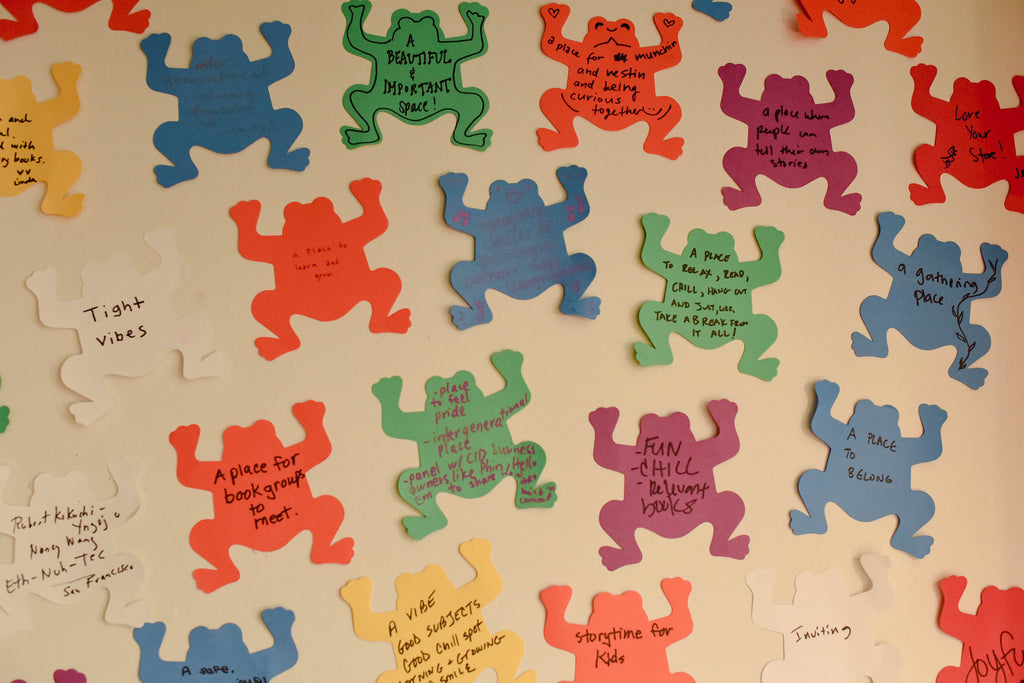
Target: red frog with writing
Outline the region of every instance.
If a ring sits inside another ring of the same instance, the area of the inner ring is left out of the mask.
[[[0,39],[9,40],[36,32],[39,27],[33,12],[33,5],[41,4],[66,13],[79,12],[99,2],[101,0],[0,0],[0,5],[14,18],[0,20]],[[112,7],[108,23],[109,29],[140,33],[144,32],[149,26],[150,10],[132,11],[139,0],[112,0]]]
[[[879,22],[889,23],[889,30],[883,44],[887,50],[911,57],[918,55],[922,49],[923,41],[921,37],[906,36],[921,18],[921,10],[917,0],[812,0],[798,0],[804,12],[796,16],[799,32],[806,37],[825,37],[827,33],[827,25],[824,18],[826,12],[832,14],[845,25],[854,28],[864,28]]]
[[[967,585],[967,578],[959,576],[949,576],[941,580],[942,606],[939,615],[939,627],[946,633],[963,641],[962,658],[959,666],[948,666],[942,669],[936,679],[936,683],[960,683],[965,681],[998,682],[1018,680],[1024,677],[1024,588],[1012,587],[1004,590],[993,586],[983,587],[976,614],[964,613],[959,606]]]

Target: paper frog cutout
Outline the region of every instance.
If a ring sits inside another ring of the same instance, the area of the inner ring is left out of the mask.
[[[140,468],[137,461],[116,457],[107,464],[117,488],[116,496],[98,500],[91,492],[86,474],[74,471],[59,477],[45,472],[35,478],[31,502],[26,506],[7,505],[0,496],[0,533],[13,537],[15,562],[0,566],[0,576],[4,589],[0,596],[0,637],[30,628],[31,620],[25,601],[25,595],[35,594],[57,604],[65,605],[105,589],[109,597],[104,617],[108,623],[142,625],[149,607],[136,599],[143,580],[143,568],[135,556],[116,553],[113,543],[113,531],[134,514],[140,504],[135,482]],[[0,493],[6,489],[11,475],[11,469],[0,466]]]
[[[229,212],[239,229],[239,251],[246,259],[271,263],[274,267],[276,289],[260,292],[252,302],[253,317],[277,336],[257,338],[256,345],[260,355],[269,360],[300,347],[300,341],[290,322],[292,315],[303,315],[322,321],[337,320],[359,303],[366,300],[372,307],[369,328],[373,333],[405,333],[410,326],[410,310],[405,308],[391,313],[401,289],[401,281],[394,271],[384,268],[371,270],[363,248],[386,231],[388,222],[380,202],[381,182],[366,177],[350,184],[351,191],[364,210],[360,217],[344,222],[338,217],[330,200],[322,196],[307,204],[292,201],[284,209],[285,226],[279,236],[260,235],[256,228],[262,205],[256,200],[237,203]]]
[[[438,506],[437,494],[446,493],[469,499],[477,498],[492,490],[506,475],[516,480],[515,504],[517,508],[552,507],[557,497],[554,483],[538,483],[547,456],[538,444],[531,442],[513,443],[506,421],[530,403],[530,393],[522,375],[523,355],[518,352],[506,350],[492,354],[491,361],[506,382],[505,388],[485,397],[470,372],[460,371],[450,378],[432,377],[425,383],[426,399],[423,412],[405,413],[398,407],[403,383],[401,377],[382,378],[371,389],[381,404],[383,430],[388,436],[416,441],[419,448],[420,464],[399,474],[397,485],[400,496],[420,514],[403,517],[403,525],[410,536],[419,539],[447,525],[447,518]]]
[[[729,16],[733,7],[730,3],[718,0],[693,0],[692,7],[695,10],[705,14],[720,22],[726,20]]]
[[[484,669],[494,669],[497,683],[536,683],[536,672],[530,670],[516,677],[525,649],[520,635],[510,631],[491,632],[482,617],[481,610],[496,598],[502,589],[502,580],[491,560],[491,542],[481,539],[473,539],[459,545],[459,551],[476,572],[475,579],[457,588],[439,565],[430,564],[417,574],[403,573],[395,581],[397,595],[396,609],[390,612],[373,612],[371,606],[372,580],[366,577],[351,580],[339,592],[352,611],[354,630],[359,638],[369,641],[390,642],[394,648],[396,662],[401,662],[400,668],[382,673],[376,683],[398,683],[412,679],[473,683]]]
[[[549,3],[540,9],[545,25],[541,46],[544,54],[568,67],[569,74],[566,89],[554,88],[543,93],[539,107],[555,128],[537,130],[539,144],[546,151],[576,146],[579,141],[572,122],[578,116],[604,130],[621,130],[637,123],[648,123],[649,132],[643,146],[646,152],[676,160],[681,154],[684,142],[682,137],[668,138],[669,133],[681,119],[681,111],[677,102],[669,96],[658,96],[655,92],[654,74],[681,62],[681,51],[677,37],[684,21],[672,13],[656,13],[653,21],[662,41],[659,45],[641,47],[636,37],[634,23],[625,19],[610,21],[602,17],[593,17],[588,24],[588,31],[582,42],[565,39],[562,32],[570,12],[568,5]]]
[[[777,374],[779,359],[761,357],[777,338],[777,326],[769,316],[752,313],[752,289],[775,282],[781,275],[779,248],[784,239],[783,233],[774,227],[762,226],[755,228],[754,235],[762,254],[758,261],[738,262],[733,235],[726,232],[710,234],[701,229],[691,230],[681,255],[668,252],[661,245],[669,224],[668,217],[653,213],[642,216],[641,222],[645,235],[640,258],[649,269],[666,279],[664,301],[648,301],[642,305],[638,314],[640,326],[652,344],[638,342],[634,345],[636,360],[642,366],[670,364],[674,358],[668,337],[675,332],[702,349],[715,349],[738,339],[743,343],[744,349],[738,364],[739,371],[769,381]]]
[[[740,87],[747,69],[742,64],[726,64],[717,70],[724,85],[721,106],[723,113],[748,125],[748,147],[733,147],[723,157],[724,168],[739,188],[722,187],[723,203],[731,210],[760,205],[761,197],[756,185],[756,176],[763,175],[786,188],[800,188],[819,178],[825,178],[828,184],[823,202],[824,207],[853,215],[860,210],[861,195],[856,193],[843,194],[856,177],[857,162],[849,153],[834,151],[830,132],[833,127],[850,122],[854,116],[854,105],[850,94],[854,78],[843,70],[828,70],[825,75],[836,97],[830,103],[816,103],[812,98],[807,79],[800,75],[787,79],[775,74],[767,76],[761,100],[755,100],[740,95]]]
[[[895,647],[887,643],[875,644],[872,626],[874,618],[892,605],[894,598],[888,577],[889,560],[879,555],[861,555],[860,562],[871,582],[871,588],[851,596],[843,586],[841,573],[833,567],[821,573],[802,572],[796,576],[796,589],[792,605],[778,605],[771,600],[776,573],[771,569],[758,569],[747,574],[746,582],[752,593],[752,619],[758,626],[780,633],[784,639],[784,659],[769,662],[762,671],[761,683],[813,683],[817,681],[860,681],[867,677],[874,683],[887,683],[897,680],[903,660]]]
[[[40,321],[48,327],[77,329],[82,354],[67,358],[61,368],[61,379],[67,387],[89,399],[72,405],[70,410],[78,424],[89,425],[115,408],[115,400],[104,384],[104,376],[110,374],[137,378],[156,369],[168,353],[177,350],[182,354],[182,374],[187,380],[221,374],[223,363],[220,351],[205,356],[210,334],[208,321],[197,312],[177,318],[169,297],[188,274],[188,268],[175,244],[175,232],[168,227],[146,232],[145,241],[161,256],[161,266],[142,275],[127,255],[119,253],[102,262],[88,264],[82,268],[82,298],[61,301],[57,297],[57,272],[53,267],[35,271],[25,283],[37,298]]]
[[[273,109],[268,87],[292,73],[295,64],[287,42],[292,28],[283,22],[267,22],[260,25],[260,31],[271,49],[271,56],[255,61],[248,60],[238,36],[230,34],[219,39],[199,38],[193,43],[191,60],[187,68],[168,68],[165,62],[171,39],[167,33],[150,34],[140,44],[147,58],[146,83],[152,90],[178,97],[179,120],[162,123],[153,134],[154,145],[172,164],[154,167],[157,183],[166,188],[198,176],[198,169],[189,154],[195,145],[220,154],[232,154],[242,151],[261,138],[266,138],[270,145],[267,164],[270,168],[303,171],[309,163],[309,149],[291,148],[301,132],[303,124],[300,115],[292,109]]]
[[[53,674],[53,683],[87,683],[86,676],[74,669],[70,669],[66,670],[56,670]],[[12,683],[25,683],[27,682],[19,678],[18,680],[12,681]]]
[[[693,621],[687,604],[691,589],[691,583],[680,578],[666,578],[661,581],[661,588],[672,610],[668,615],[654,620],[648,619],[639,593],[630,590],[620,595],[600,593],[594,597],[591,615],[587,624],[571,624],[566,621],[565,612],[573,593],[570,586],[551,586],[543,590],[540,595],[546,611],[544,637],[553,646],[576,655],[575,683],[616,683],[620,681],[643,681],[647,683],[695,683],[691,675],[681,672],[670,673],[666,647],[686,637],[693,631]]]
[[[900,519],[891,540],[891,546],[921,559],[929,553],[933,540],[931,536],[915,535],[934,515],[935,505],[928,493],[911,489],[911,466],[939,458],[942,448],[940,430],[947,417],[947,413],[936,405],[920,405],[919,414],[923,429],[922,436],[910,439],[900,435],[898,410],[891,406],[879,406],[866,399],[857,402],[851,419],[845,424],[830,415],[840,389],[835,383],[823,380],[816,383],[817,404],[811,423],[813,433],[830,447],[825,470],[807,470],[799,478],[798,491],[809,514],[796,510],[790,512],[790,527],[795,534],[824,534],[828,528],[824,505],[832,501],[857,521],[868,522],[893,514]]]
[[[0,433],[5,432],[10,422],[9,420],[10,410],[8,406],[2,405],[4,406],[0,406]]]
[[[331,495],[313,497],[307,478],[308,471],[326,459],[332,450],[323,423],[325,405],[314,400],[293,405],[292,412],[307,435],[303,441],[291,446],[283,446],[271,422],[261,419],[248,427],[234,426],[225,429],[223,455],[220,461],[200,461],[195,457],[200,431],[197,425],[180,426],[168,437],[177,454],[177,477],[187,487],[210,491],[213,496],[214,518],[200,521],[192,529],[189,540],[193,550],[215,567],[196,569],[192,574],[200,590],[209,593],[240,578],[240,573],[229,554],[230,546],[240,545],[264,552],[281,549],[300,532],[308,529],[313,535],[310,557],[311,562],[348,564],[353,555],[353,538],[334,539],[344,518],[343,505]]]
[[[23,76],[0,80],[0,144],[0,196],[12,197],[41,182],[47,185],[40,207],[43,213],[68,217],[76,216],[82,209],[85,196],[81,193],[69,195],[68,191],[81,175],[81,161],[73,152],[56,150],[53,139],[53,129],[72,118],[81,107],[76,85],[82,69],[78,64],[67,62],[51,66],[51,73],[58,89],[58,96],[39,103],[34,96],[31,81]]]
[[[39,27],[33,12],[33,5],[42,4],[63,12],[78,12],[98,3],[100,0],[0,0],[0,4],[14,19],[0,19],[0,39],[9,40],[36,32]],[[112,0],[112,6],[108,25],[110,29],[140,33],[144,32],[149,26],[150,10],[131,11],[140,0]]]
[[[983,385],[988,373],[986,369],[969,367],[986,353],[991,345],[990,335],[984,327],[970,322],[972,300],[994,297],[1001,291],[1001,267],[1009,255],[1000,246],[986,243],[981,246],[984,269],[981,273],[968,274],[963,271],[960,248],[955,242],[940,242],[928,233],[920,237],[917,246],[909,256],[895,249],[893,240],[905,224],[904,217],[887,211],[878,216],[879,233],[871,254],[876,263],[893,277],[893,282],[886,300],[876,296],[866,297],[859,310],[867,328],[868,336],[853,332],[852,349],[857,356],[884,357],[888,355],[887,334],[890,328],[897,330],[915,347],[926,350],[952,345],[958,354],[948,370],[948,375],[974,389]]]
[[[942,668],[936,679],[936,683],[960,683],[973,680],[981,683],[1019,680],[1024,674],[1024,656],[1021,652],[1021,640],[1024,636],[1024,590],[1018,586],[1003,590],[989,585],[981,590],[981,601],[976,614],[963,613],[959,607],[967,582],[965,577],[949,576],[941,580],[942,606],[939,616],[939,626],[946,633],[963,641],[961,665]]]
[[[341,6],[347,20],[343,46],[351,53],[371,61],[371,73],[368,85],[354,85],[345,92],[344,107],[358,125],[341,127],[343,143],[349,149],[381,142],[382,136],[376,120],[379,112],[386,112],[406,123],[422,125],[451,112],[456,118],[451,143],[483,151],[491,144],[491,130],[474,128],[488,110],[488,98],[482,90],[462,85],[461,69],[462,62],[482,56],[487,50],[484,22],[489,13],[487,8],[475,2],[460,2],[459,11],[467,27],[467,34],[456,38],[446,38],[440,28],[438,15],[430,10],[414,13],[401,9],[392,13],[390,30],[386,36],[367,36],[363,24],[372,6],[367,0],[350,0]]]
[[[742,499],[734,492],[717,490],[713,473],[715,466],[735,456],[740,446],[735,424],[737,405],[725,399],[709,402],[708,409],[718,429],[718,435],[698,442],[692,433],[688,417],[680,411],[664,417],[653,414],[642,416],[636,445],[617,444],[613,435],[619,416],[618,408],[599,408],[589,414],[595,434],[594,459],[599,466],[624,474],[624,500],[609,501],[602,507],[599,517],[600,525],[618,546],[603,546],[599,551],[605,568],[612,570],[638,562],[643,558],[635,534],[638,529],[647,529],[665,538],[680,538],[707,521],[713,526],[710,554],[741,559],[749,552],[749,535],[732,536],[746,511]]]
[[[596,264],[584,253],[568,254],[563,232],[588,217],[590,208],[583,188],[587,173],[585,169],[575,166],[559,167],[556,174],[567,196],[566,201],[545,206],[534,181],[527,179],[514,183],[499,180],[491,183],[489,199],[484,210],[468,208],[462,199],[469,180],[464,173],[447,173],[439,181],[445,195],[445,219],[449,226],[474,237],[475,245],[474,260],[458,262],[451,272],[451,285],[470,306],[453,306],[450,310],[455,325],[461,330],[492,321],[493,314],[485,299],[486,290],[493,289],[519,300],[534,298],[553,286],[562,285],[563,293],[560,309],[562,313],[593,319],[599,314],[600,298],[582,296],[596,275]]]
[[[134,630],[133,636],[140,649],[139,677],[142,683],[168,683],[193,679],[211,683],[239,683],[246,681],[265,683],[293,667],[298,662],[298,653],[292,634],[294,615],[292,611],[280,607],[264,610],[260,617],[273,637],[273,645],[263,650],[250,653],[242,638],[242,631],[235,623],[227,623],[216,629],[198,626],[189,633],[189,648],[184,662],[169,662],[161,659],[159,652],[167,627],[162,622],[148,623]]]
[[[911,101],[912,110],[936,124],[935,145],[919,145],[915,151],[913,160],[925,185],[913,184],[909,186],[911,200],[917,205],[942,202],[946,199],[941,183],[941,174],[948,174],[969,188],[980,189],[1004,180],[1009,183],[1009,190],[1004,206],[1009,210],[1024,213],[1024,157],[1017,154],[1014,135],[1024,130],[1024,75],[1013,76],[1012,83],[1020,102],[1014,108],[1001,108],[997,99],[994,85],[988,81],[973,82],[963,77],[954,80],[952,96],[949,101],[941,100],[929,94],[938,70],[935,66],[919,64],[909,70],[915,83]]]
[[[859,3],[855,0],[798,0],[804,12],[797,15],[797,23],[800,33],[806,37],[827,37],[827,26],[823,16],[825,12],[830,13],[845,25],[852,28],[864,28],[880,21],[888,22],[889,30],[884,43],[885,49],[911,57],[918,55],[922,49],[923,39],[919,37],[906,37],[921,18],[921,10],[917,0],[863,0]]]

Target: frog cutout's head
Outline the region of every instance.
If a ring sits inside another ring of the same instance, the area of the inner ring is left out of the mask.
[[[634,24],[630,20],[622,19],[611,21],[599,16],[591,19],[588,23],[588,31],[582,42],[585,47],[592,48],[618,49],[639,47],[639,43],[636,37]]]
[[[267,420],[258,420],[248,427],[238,426],[231,426],[226,429],[223,436],[224,450],[226,454],[240,453],[245,454],[251,451],[256,443],[268,452],[275,449],[279,449],[283,447],[282,443],[277,436],[274,424]]]
[[[249,60],[244,51],[241,39],[237,35],[229,34],[217,39],[203,37],[196,39],[192,48],[192,57],[190,63],[190,69],[204,69],[220,67],[227,64],[248,64]]]

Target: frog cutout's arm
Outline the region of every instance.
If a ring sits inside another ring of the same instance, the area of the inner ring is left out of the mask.
[[[146,624],[133,630],[133,637],[138,645],[140,651],[139,660],[139,678],[143,681],[158,681],[171,680],[176,677],[180,677],[181,663],[177,662],[168,662],[161,659],[159,652],[166,633],[166,625],[162,622],[156,622]]]
[[[984,270],[980,273],[973,277],[965,274],[964,279],[969,282],[974,282],[976,286],[975,291],[968,296],[965,295],[964,300],[971,299],[989,298],[997,295],[1001,292],[1002,281],[1000,276],[1003,263],[1007,260],[1008,256],[1007,252],[999,246],[989,243],[983,243],[981,248]]]
[[[896,273],[901,263],[905,262],[910,257],[895,248],[894,241],[905,223],[905,219],[900,215],[890,212],[880,213],[877,220],[879,232],[872,249],[872,259],[884,270],[889,273]]]
[[[967,585],[967,578],[960,576],[952,575],[944,578],[940,581],[940,588],[942,595],[942,602],[938,619],[940,628],[945,632],[962,640],[966,639],[973,631],[973,621],[977,615],[965,614],[960,608],[960,602]]]
[[[271,55],[252,63],[253,74],[259,73],[262,81],[268,84],[273,83],[284,78],[293,72],[295,67],[294,59],[288,45],[291,29],[289,25],[278,21],[261,23],[259,29],[271,50]]]
[[[146,82],[148,87],[156,92],[173,95],[177,95],[179,87],[174,84],[175,79],[186,76],[191,70],[187,68],[169,68],[166,64],[166,58],[172,37],[166,33],[155,33],[147,36],[141,41],[140,46],[147,58]]]
[[[299,454],[298,463],[302,465],[303,469],[307,470],[324,461],[329,455],[332,448],[323,422],[325,413],[325,404],[315,401],[307,401],[293,405],[292,412],[296,419],[303,428],[306,435],[303,441],[290,448]]]
[[[581,42],[566,39],[563,34],[563,28],[569,16],[571,10],[566,4],[550,3],[541,7],[541,15],[545,25],[541,42],[542,52],[548,57],[568,66],[575,66],[579,59],[578,55],[585,49]]]
[[[953,105],[949,102],[938,98],[931,94],[931,89],[937,74],[937,67],[921,63],[914,66],[909,70],[914,83],[914,87],[911,99],[911,106],[914,112],[934,122],[948,118],[952,110]]]
[[[240,255],[247,260],[274,263],[278,260],[281,250],[280,244],[284,238],[280,235],[261,235],[257,229],[258,221],[261,211],[261,203],[257,200],[238,202],[229,210],[229,214],[237,226],[238,232],[238,246]]]
[[[667,69],[680,63],[682,55],[678,40],[678,36],[684,21],[674,13],[654,13],[653,20],[657,31],[661,39],[660,45],[651,49],[661,54],[646,61],[646,65],[652,72]]]
[[[369,577],[362,577],[348,581],[342,588],[340,594],[352,611],[354,633],[361,639],[369,641],[387,641],[389,637],[389,626],[399,615],[398,610],[388,612],[378,613],[373,611],[371,605],[372,582]]]
[[[775,602],[772,597],[776,574],[772,568],[761,568],[750,572],[745,576],[745,581],[752,594],[752,621],[760,627],[777,632],[781,630],[784,625],[791,623],[792,619],[791,615],[794,610],[793,605],[781,605]]]
[[[678,577],[664,578],[660,584],[663,593],[670,606],[670,613],[662,618],[650,621],[648,631],[652,630],[655,624],[661,629],[671,629],[663,641],[666,645],[676,642],[690,635],[693,629],[693,618],[688,606],[688,600],[692,590],[692,586],[690,582]]]
[[[344,223],[344,234],[346,242],[353,246],[364,246],[378,237],[384,234],[388,227],[388,220],[380,200],[382,185],[379,180],[364,178],[351,182],[350,190],[362,209],[362,214],[358,217]]]
[[[523,355],[519,351],[505,350],[492,354],[491,359],[492,363],[505,380],[506,386],[502,389],[486,397],[486,406],[495,412],[502,411],[506,420],[523,408],[529,401],[529,390],[522,374]],[[526,401],[520,401],[525,395]]]
[[[735,423],[738,406],[725,398],[709,402],[708,410],[717,427],[718,433],[713,437],[697,442],[694,447],[694,455],[707,467],[713,467],[735,456],[739,450],[739,438]]]
[[[221,465],[220,461],[199,461],[195,456],[200,430],[197,424],[177,427],[170,435],[168,439],[175,449],[177,457],[176,475],[182,485],[208,491],[217,476],[217,472]]]
[[[550,225],[562,225],[564,231],[589,216],[590,206],[584,191],[584,185],[587,175],[587,170],[577,166],[568,166],[557,169],[556,175],[567,196],[563,202],[545,207],[544,212],[546,223]]]
[[[766,285],[778,281],[781,276],[781,263],[779,257],[780,247],[785,238],[783,233],[776,228],[769,226],[757,226],[754,233],[756,241],[762,254],[759,260],[741,264],[746,273],[752,287]]]
[[[814,385],[817,398],[817,404],[811,422],[812,432],[828,444],[837,443],[843,438],[847,425],[832,416],[832,409],[840,390],[836,383],[822,379]]]
[[[569,624],[565,618],[565,613],[572,596],[572,587],[564,585],[548,586],[540,592],[540,597],[546,613],[543,635],[546,641],[554,647],[571,652],[578,643],[572,633],[581,632],[587,628],[587,624]]]
[[[61,328],[77,328],[82,315],[82,300],[76,300],[62,301],[57,299],[57,271],[53,266],[33,272],[26,281],[26,286],[35,296],[37,300],[38,314],[41,322],[48,327]]]
[[[853,120],[855,113],[851,92],[854,79],[852,75],[842,70],[828,70],[826,74],[826,78],[833,90],[835,97],[831,103],[816,104],[814,108],[815,113],[828,116],[830,125],[835,126],[844,124]]]
[[[728,63],[718,68],[718,73],[723,84],[723,91],[720,104],[721,109],[726,115],[741,121],[755,120],[762,108],[761,101],[745,97],[740,94],[740,88],[746,73],[746,67],[742,64]]]
[[[298,652],[291,632],[295,619],[294,613],[282,607],[264,610],[261,614],[261,618],[267,628],[271,633],[274,641],[272,646],[260,651],[252,653],[251,657],[255,669],[262,672],[265,679],[271,679],[293,667],[298,662]]]
[[[589,419],[594,431],[594,460],[598,465],[614,471],[626,472],[630,457],[636,452],[636,446],[620,444],[614,441],[614,431],[620,416],[619,409],[614,407],[604,407],[596,409],[590,413]]]
[[[860,558],[860,562],[871,583],[870,588],[854,596],[851,600],[856,603],[865,603],[869,611],[877,613],[886,610],[895,603],[895,595],[888,578],[888,572],[890,565],[890,559],[879,555],[865,554]]]
[[[483,606],[493,601],[501,592],[503,585],[501,577],[491,559],[492,546],[489,540],[476,538],[459,544],[459,552],[475,570],[476,576],[457,590],[457,594],[460,600],[465,601],[475,598]]]
[[[49,127],[54,127],[72,118],[80,110],[80,100],[77,87],[77,83],[82,70],[80,65],[70,62],[54,64],[51,68],[51,73],[58,89],[58,95],[53,99],[39,103],[34,116],[34,120]]]
[[[669,252],[662,247],[662,240],[671,222],[667,216],[651,213],[642,216],[641,223],[644,234],[644,239],[641,251],[641,260],[647,268],[667,279],[675,272],[673,268],[677,265],[679,255]]]
[[[21,516],[23,517],[29,514],[30,507],[26,506],[16,506],[6,503],[4,497],[12,475],[12,469],[4,466],[0,466],[0,519],[9,520],[14,517]],[[10,536],[9,527],[7,524],[0,526],[0,533]]]
[[[1019,99],[1019,103],[1017,107],[1002,110],[1003,115],[1007,118],[1007,126],[1015,133],[1024,130],[1024,75],[1016,75],[1011,79],[1012,85]]]
[[[933,461],[941,455],[942,448],[941,433],[941,427],[947,419],[947,412],[935,405],[929,405],[921,404],[919,408],[919,415],[923,430],[922,436],[912,439],[906,439],[904,444],[910,460],[911,464],[915,464]]]
[[[382,428],[385,434],[391,437],[418,441],[421,436],[421,428],[426,416],[424,412],[412,413],[403,412],[399,406],[399,398],[401,394],[403,383],[402,377],[397,376],[387,378],[383,378],[373,385],[372,391],[380,403],[382,416]]]
[[[148,232],[144,235],[144,239],[161,258],[161,265],[145,274],[143,280],[148,291],[168,295],[184,282],[188,275],[188,265],[176,246],[175,233],[172,228],[160,228]]]
[[[364,31],[364,22],[371,4],[362,0],[350,0],[342,5],[342,11],[346,19],[346,30],[343,36],[346,48],[364,55],[373,62],[375,53],[380,49],[381,41],[369,40]]]
[[[447,173],[438,180],[445,195],[445,204],[444,219],[449,226],[457,230],[471,235],[475,237],[479,236],[479,228],[482,224],[486,216],[486,211],[467,207],[464,202],[464,195],[468,182],[468,175],[461,173]]]
[[[141,468],[137,460],[130,458],[115,458],[108,463],[108,467],[117,489],[116,495],[106,501],[106,506],[111,512],[119,514],[119,521],[122,522],[136,512],[140,506],[140,501],[137,483],[138,476]]]
[[[446,47],[451,51],[455,62],[466,58],[482,54],[487,48],[487,44],[483,24],[489,13],[487,8],[475,2],[464,2],[459,4],[459,10],[467,29],[466,35],[461,38],[455,38],[443,41]]]

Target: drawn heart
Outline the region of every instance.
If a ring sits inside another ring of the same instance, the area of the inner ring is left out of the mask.
[[[667,18],[662,20],[665,27],[670,27],[672,26],[677,22],[673,19],[671,19]]]
[[[551,17],[554,18],[558,18],[556,17],[560,14],[560,10],[559,8],[551,7],[553,8],[548,8],[548,12]]]

